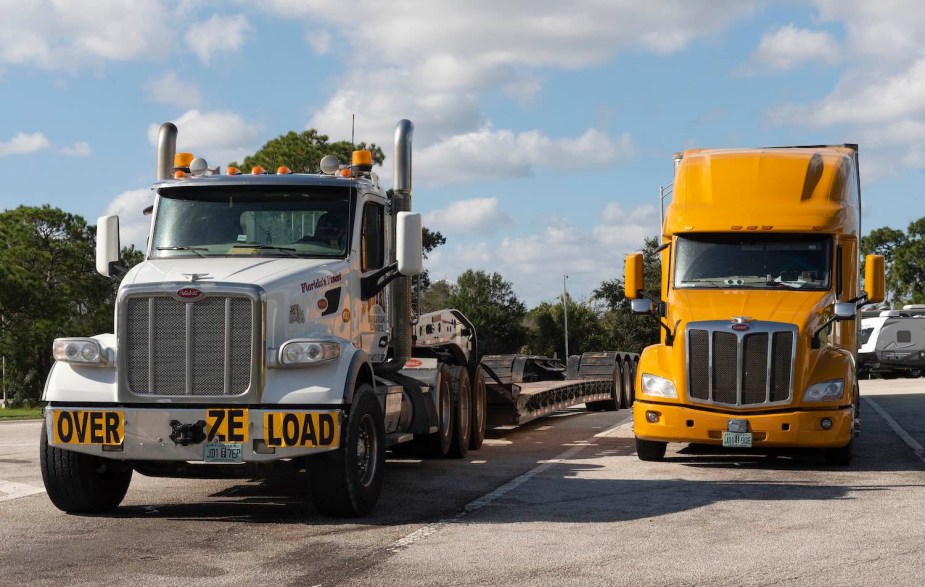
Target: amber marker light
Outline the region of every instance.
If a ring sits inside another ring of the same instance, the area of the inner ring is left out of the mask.
[[[345,177],[351,177],[351,171],[349,168],[345,168],[340,170],[340,176]]]
[[[226,171],[227,175],[239,175],[241,174],[241,170],[237,167],[232,166],[228,166]]]
[[[276,171],[276,174],[281,175],[290,174],[293,172],[286,166],[279,166]]]
[[[317,305],[318,309],[323,311],[327,309],[328,305],[328,303],[327,299],[323,298],[322,298],[317,301]]]
[[[257,165],[259,166],[256,166],[252,167],[251,174],[254,175],[258,175],[263,174],[265,173],[265,169],[261,166]]]
[[[174,174],[174,178],[177,179],[181,179],[185,178],[187,174],[184,171],[180,170],[176,170]]]

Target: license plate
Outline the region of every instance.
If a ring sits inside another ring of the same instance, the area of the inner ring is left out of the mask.
[[[743,448],[748,448],[752,447],[752,433],[748,432],[743,433],[729,432],[723,432],[722,446],[726,447]]]
[[[243,457],[242,444],[236,443],[206,442],[204,445],[204,461],[208,463],[243,463]]]
[[[66,411],[53,411],[53,431],[55,444],[72,444],[117,446],[122,444],[124,437],[124,414],[120,411],[86,411],[82,410]]]

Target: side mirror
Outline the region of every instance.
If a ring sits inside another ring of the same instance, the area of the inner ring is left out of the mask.
[[[114,268],[119,266],[121,259],[121,252],[119,234],[119,216],[105,216],[99,218],[97,222],[96,249],[96,270],[105,277],[110,277],[119,271]]]
[[[631,300],[636,300],[639,296],[639,291],[643,289],[643,257],[641,253],[633,253],[626,256],[625,265],[625,297]]]
[[[834,313],[836,320],[851,320],[856,319],[857,309],[856,303],[852,302],[839,302],[835,304]]]
[[[653,304],[651,300],[645,299],[631,299],[631,312],[634,314],[653,314]]]
[[[865,280],[864,289],[867,295],[867,303],[877,303],[883,301],[885,296],[885,273],[884,256],[871,254],[865,257]]]
[[[397,248],[396,255],[399,273],[406,276],[419,275],[423,270],[422,218],[420,214],[409,212],[399,212],[397,219],[396,244]]]

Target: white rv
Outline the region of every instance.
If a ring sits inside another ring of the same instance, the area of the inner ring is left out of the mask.
[[[878,317],[869,317],[862,320],[860,338],[861,346],[858,353],[859,371],[866,375],[878,373],[888,376],[902,375],[919,378],[925,368],[925,316],[915,315],[909,309],[902,310],[883,310]]]

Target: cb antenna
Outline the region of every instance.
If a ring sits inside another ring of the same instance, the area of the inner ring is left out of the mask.
[[[351,140],[351,145],[355,145],[355,112],[352,116]]]

